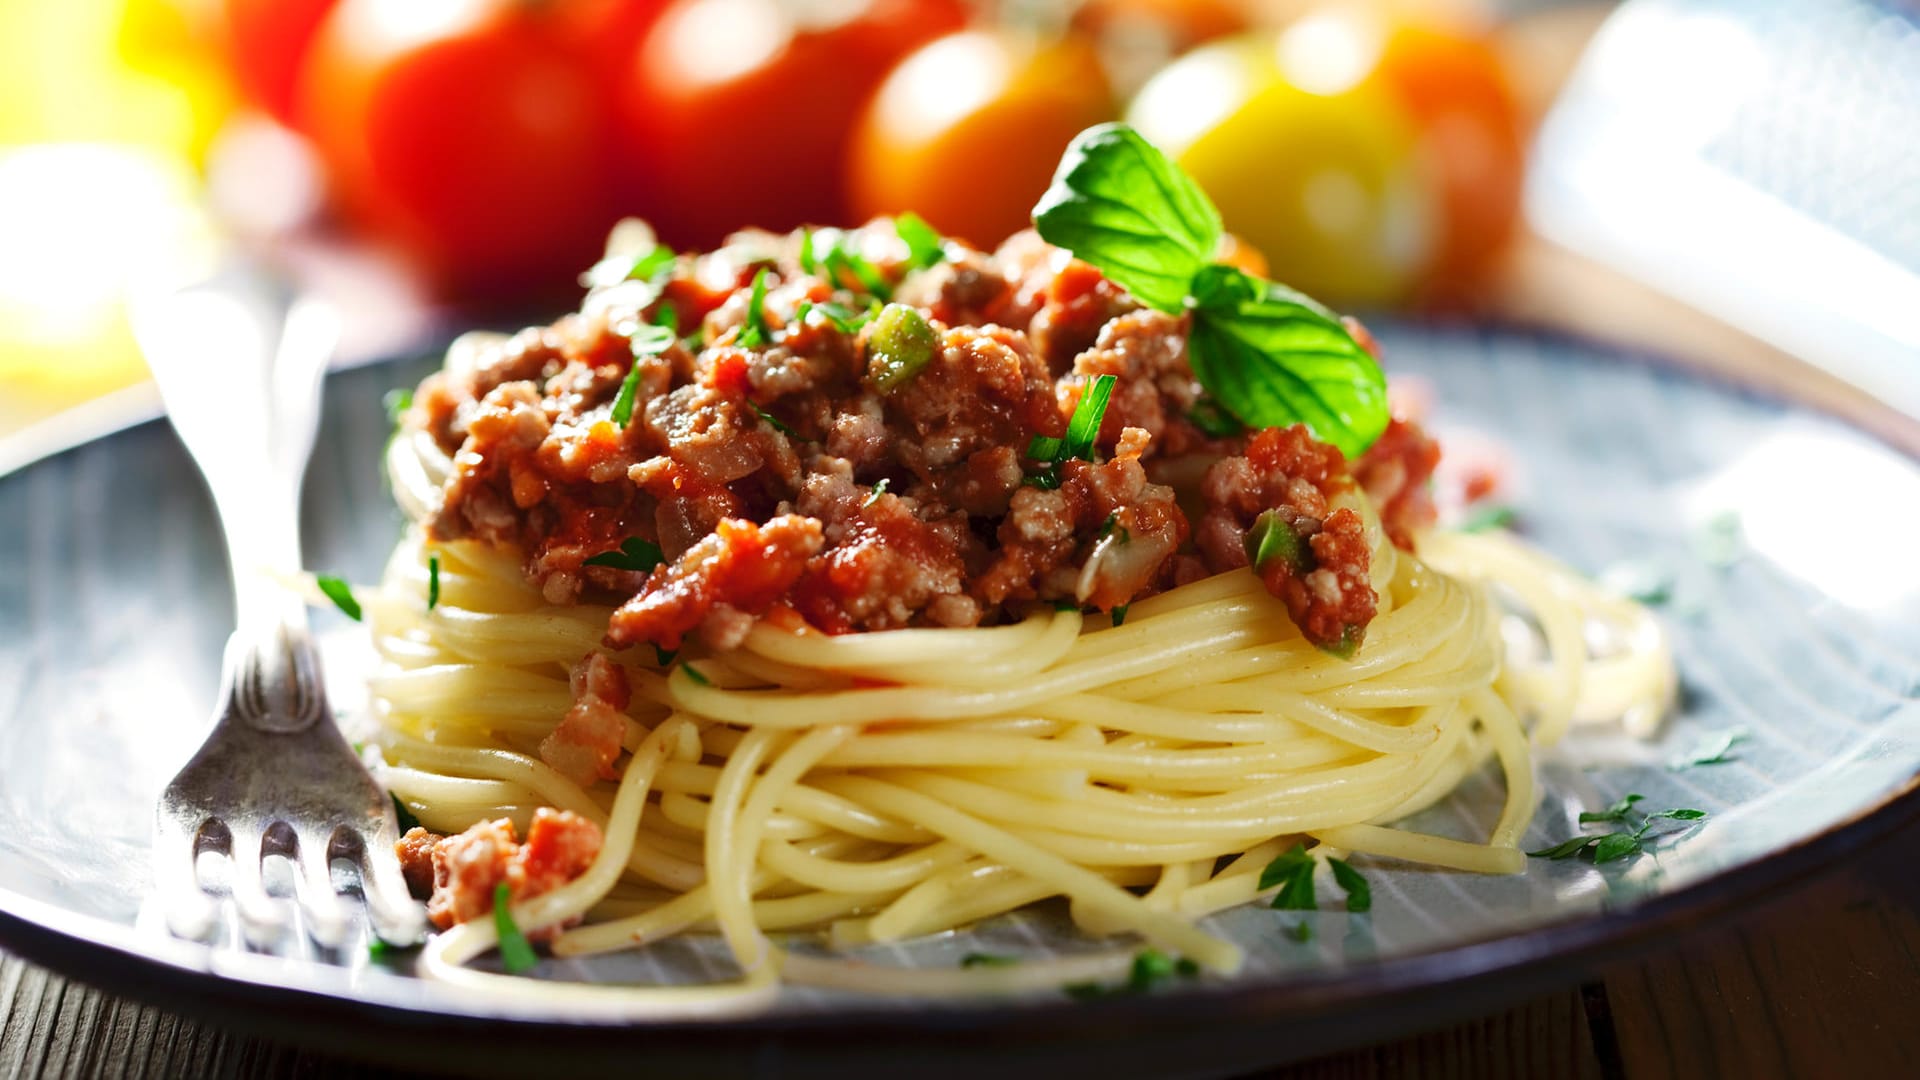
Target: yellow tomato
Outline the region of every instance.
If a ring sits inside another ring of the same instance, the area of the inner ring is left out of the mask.
[[[1376,55],[1329,24],[1310,18],[1281,33],[1248,36],[1206,45],[1170,65],[1145,86],[1130,109],[1128,121],[1188,170],[1219,206],[1226,226],[1267,255],[1274,278],[1332,303],[1368,306],[1393,304],[1407,297],[1434,254],[1436,207],[1418,169],[1415,133],[1403,107],[1370,79]]]
[[[946,233],[989,248],[1028,224],[1030,210],[1045,189],[1062,152],[1078,131],[1113,117],[1118,110],[1092,46],[1074,37],[1041,48],[1009,33],[969,31],[939,39],[909,57],[888,78],[866,110],[855,132],[849,166],[852,205],[858,217],[912,210]]]

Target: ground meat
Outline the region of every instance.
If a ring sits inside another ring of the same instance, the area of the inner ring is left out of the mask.
[[[1150,442],[1144,429],[1129,427],[1122,432],[1114,459],[1099,465],[1078,461],[1066,463],[1062,489],[1074,511],[1075,523],[1084,529],[1093,522],[1094,539],[1075,584],[1074,600],[1104,612],[1123,605],[1149,590],[1169,559],[1188,538],[1188,525],[1171,488],[1149,483],[1140,459]]]
[[[1025,231],[989,255],[949,241],[938,264],[914,271],[890,221],[855,230],[816,230],[803,260],[801,235],[743,231],[712,254],[678,256],[660,279],[598,286],[576,314],[508,338],[464,338],[444,371],[423,383],[405,423],[436,438],[455,463],[429,531],[434,539],[470,538],[520,551],[530,581],[555,605],[587,598],[616,607],[606,645],[729,648],[771,613],[835,632],[1007,622],[1046,602],[1110,611],[1143,596],[1246,564],[1245,537],[1263,512],[1276,511],[1299,542],[1299,566],[1261,572],[1311,639],[1332,649],[1356,640],[1371,613],[1364,516],[1341,500],[1371,497],[1392,540],[1403,545],[1433,516],[1427,482],[1437,450],[1413,424],[1398,422],[1353,466],[1301,428],[1208,435],[1192,418],[1209,405],[1188,363],[1189,318],[1144,308],[1095,269]],[[550,763],[583,784],[609,776],[624,732],[624,693],[576,690],[576,703],[542,748]],[[913,307],[936,335],[928,361],[897,384],[874,377],[870,318],[887,301]],[[1091,452],[1061,443],[1086,387],[1105,374],[1117,381]],[[645,571],[587,564],[635,539],[659,546],[666,562]],[[632,334],[660,320],[669,304],[682,340],[634,357]],[[767,290],[754,318],[751,283],[764,271]],[[632,414],[613,419],[623,387],[631,387]],[[1349,328],[1371,350],[1364,327]]]
[[[553,731],[539,744],[540,759],[575,783],[585,787],[598,780],[613,780],[619,775],[612,765],[620,753],[626,729],[625,711],[630,701],[630,691],[623,667],[596,650],[574,667],[570,680],[574,703]]]
[[[400,863],[404,880],[411,895],[423,902],[431,895],[435,877],[432,854],[442,838],[419,826],[413,826],[395,843],[395,853]]]
[[[797,510],[824,522],[825,552],[812,560],[794,591],[794,607],[815,626],[833,632],[901,628],[912,625],[919,614],[930,611],[929,621],[939,625],[974,625],[979,621],[980,609],[966,597],[966,549],[975,544],[964,513],[944,513],[925,520],[916,513],[920,501],[856,485],[846,464],[818,466],[799,501]]]
[[[1110,321],[1138,307],[1128,294],[1089,265],[1078,260],[1070,260],[1056,273],[1046,276],[1040,309],[1030,322],[1028,332],[1036,352],[1054,373],[1067,371],[1077,356],[1094,345],[1103,327]]]
[[[607,645],[618,649],[645,642],[672,651],[720,604],[757,616],[785,595],[807,569],[807,562],[823,545],[822,524],[816,519],[788,514],[761,525],[734,517],[719,521],[713,532],[693,545],[676,562],[655,567],[641,592],[615,611],[608,628]]]
[[[1323,648],[1345,654],[1358,645],[1378,603],[1369,579],[1370,551],[1361,517],[1349,507],[1330,508],[1330,500],[1352,489],[1352,482],[1339,449],[1314,439],[1304,425],[1262,430],[1249,440],[1244,455],[1220,459],[1203,477],[1202,489],[1208,508],[1197,531],[1196,543],[1216,572],[1248,566],[1247,535],[1262,513],[1270,513],[1298,542],[1297,559],[1275,558],[1256,569],[1271,594],[1282,600],[1305,638]]]
[[[517,902],[549,892],[584,874],[604,843],[600,827],[573,812],[536,809],[525,844],[517,842],[513,823],[507,818],[481,822],[455,836],[437,838],[423,829],[412,829],[396,846],[411,889],[425,854],[433,869],[427,915],[441,929],[492,914],[497,886],[506,883],[511,899]],[[562,928],[555,925],[527,935],[534,940],[549,939]]]
[[[1221,453],[1231,448],[1227,440],[1214,440],[1188,419],[1203,392],[1188,363],[1185,349],[1190,320],[1147,308],[1117,316],[1102,327],[1093,346],[1074,358],[1073,378],[1060,381],[1061,409],[1070,413],[1088,380],[1101,375],[1115,375],[1116,383],[1101,427],[1101,445],[1113,447],[1126,427],[1142,428],[1152,439],[1151,451],[1172,457],[1199,452]]]
[[[1060,434],[1065,424],[1055,404],[1053,382],[1020,333],[996,327],[962,327],[945,331],[932,358],[918,375],[884,399],[887,416],[897,419],[911,438],[893,448],[902,462],[926,479],[981,450],[1020,443],[1036,434]]]
[[[1379,439],[1353,464],[1352,474],[1373,501],[1390,541],[1404,550],[1413,551],[1413,531],[1432,525],[1436,517],[1430,482],[1441,457],[1439,447],[1415,422],[1394,418]]]
[[[1032,318],[1033,311],[1021,309],[1016,302],[1015,284],[1006,277],[997,260],[978,252],[962,251],[907,281],[895,295],[894,300],[924,309],[935,319],[948,325],[1023,325]]]

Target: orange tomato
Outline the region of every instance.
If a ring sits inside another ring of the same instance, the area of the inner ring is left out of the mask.
[[[410,252],[440,284],[462,293],[509,294],[565,281],[593,259],[612,220],[607,140],[610,124],[588,66],[566,47],[545,8],[509,0],[467,0],[425,7],[411,0],[344,0],[321,25],[301,83],[302,118],[329,170],[344,208],[356,220]]]
[[[1508,243],[1516,227],[1524,179],[1525,149],[1518,105],[1499,58],[1487,40],[1469,29],[1401,22],[1387,33],[1375,76],[1414,118],[1418,154],[1442,206],[1437,249],[1428,273],[1430,292],[1459,298]]]
[[[228,65],[238,86],[246,98],[284,124],[295,124],[295,102],[300,72],[318,27],[338,0],[224,0],[219,9]]]
[[[809,7],[770,0],[674,0],[654,24],[634,55],[621,96],[626,204],[650,216],[664,238],[683,245],[709,245],[744,225],[784,230],[807,222],[830,223],[847,219],[843,172],[855,117],[895,64],[924,43],[964,26],[966,10],[959,0],[867,0],[849,10],[846,4]]]
[[[1028,224],[1031,208],[1047,186],[1063,149],[1081,129],[1112,118],[1118,112],[1092,45],[1072,37],[1043,46],[1006,32],[969,31],[942,38],[912,55],[889,76],[863,114],[855,133],[848,170],[854,218],[912,210],[946,233],[987,249]]]

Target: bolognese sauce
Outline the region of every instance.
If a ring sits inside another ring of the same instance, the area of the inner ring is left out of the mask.
[[[739,233],[714,253],[675,256],[655,277],[596,286],[579,311],[481,349],[469,364],[430,377],[415,398],[416,420],[455,462],[429,534],[513,546],[549,603],[596,598],[616,604],[606,644],[677,649],[690,637],[718,650],[738,644],[755,620],[776,611],[830,633],[923,626],[965,627],[1009,621],[1040,604],[1107,612],[1208,573],[1253,566],[1310,642],[1337,652],[1353,648],[1374,612],[1365,521],[1336,497],[1357,485],[1375,499],[1387,537],[1405,549],[1434,515],[1426,487],[1439,453],[1408,419],[1353,463],[1301,426],[1248,431],[1209,411],[1186,355],[1189,318],[1143,307],[1096,269],[1024,232],[989,254],[949,242],[939,263],[921,267],[885,220],[835,236],[857,259],[815,259],[812,234]],[[1111,379],[1086,453],[1043,461],[1038,448],[1059,445],[1095,380]],[[1274,512],[1288,529],[1293,557],[1261,563],[1249,549],[1250,529]],[[657,566],[604,558],[635,542],[658,554]],[[665,345],[635,347],[657,325],[671,330]]]

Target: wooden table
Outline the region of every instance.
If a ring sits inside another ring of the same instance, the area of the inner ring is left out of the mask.
[[[1286,1078],[1495,1077],[1841,1077],[1856,1080],[1916,1074],[1920,1067],[1920,828],[1919,824],[1894,834],[1847,862],[1707,932],[1660,943],[1655,953],[1620,963],[1593,979],[1464,1024],[1276,1070],[1269,1076]],[[261,1039],[183,1018],[169,1011],[111,996],[0,954],[0,1076],[68,1075],[333,1077],[394,1075],[348,1058]]]

